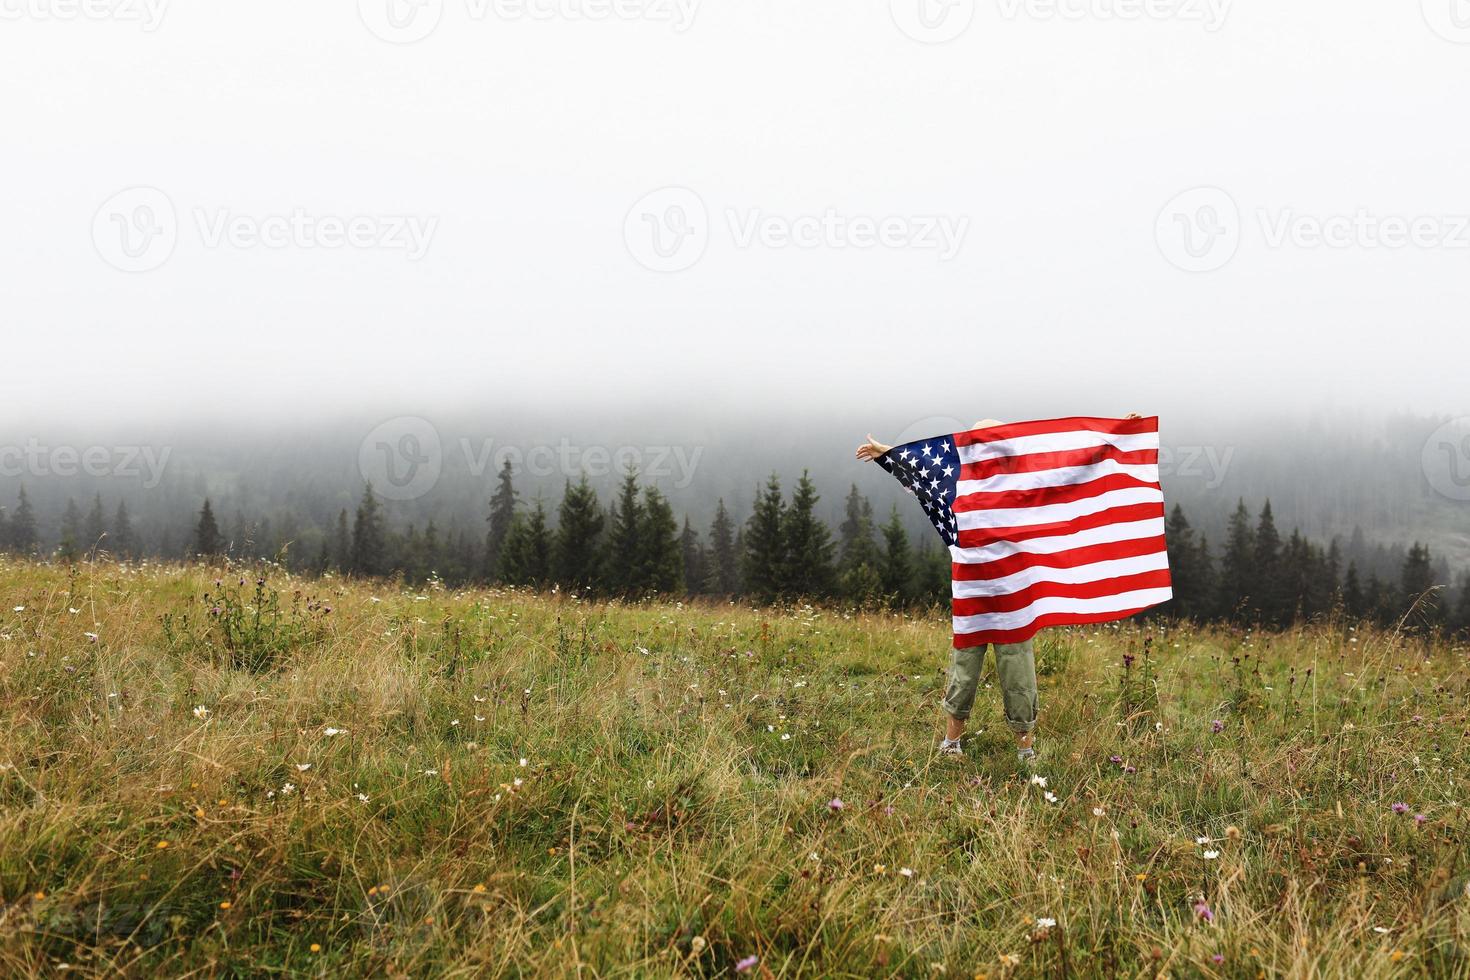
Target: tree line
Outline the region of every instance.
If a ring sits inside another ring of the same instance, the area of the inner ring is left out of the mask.
[[[880,524],[868,499],[852,485],[835,532],[818,514],[819,493],[805,471],[787,495],[775,473],[757,491],[752,512],[740,521],[718,500],[710,526],[697,530],[686,515],[681,524],[664,494],[629,472],[606,507],[586,479],[567,481],[554,510],[542,496],[522,500],[509,462],[498,473],[480,534],[428,525],[393,528],[370,484],[353,512],[342,509],[319,536],[320,546],[307,558],[285,546],[267,555],[256,539],[270,537],[269,528],[237,518],[231,533],[225,533],[208,497],[184,530],[186,556],[272,557],[297,570],[374,577],[399,576],[415,585],[435,578],[450,585],[495,583],[626,598],[662,595],[742,597],[759,603],[812,598],[901,608],[946,604],[949,591],[949,553],[928,535],[912,542],[896,503]],[[1336,538],[1324,547],[1293,530],[1285,535],[1277,528],[1269,500],[1254,517],[1241,500],[1228,520],[1226,537],[1217,549],[1194,529],[1180,505],[1172,508],[1166,528],[1175,599],[1157,613],[1205,622],[1249,623],[1280,627],[1340,612],[1355,620],[1470,632],[1470,572],[1448,589],[1447,572],[1424,544],[1373,554],[1356,538],[1345,550]],[[99,549],[119,557],[137,558],[159,553],[143,547],[123,501],[108,511],[99,493],[85,511],[70,499],[60,517],[54,557],[68,562]],[[12,512],[0,507],[0,550],[33,555],[42,553],[37,516],[23,488]]]

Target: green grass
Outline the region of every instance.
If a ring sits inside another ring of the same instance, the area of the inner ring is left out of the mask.
[[[266,576],[279,608],[256,619],[256,572],[86,563],[72,568],[0,562],[0,975],[181,975],[724,976],[753,955],[752,976],[1470,976],[1463,778],[1467,761],[1467,650],[1334,624],[1274,636],[1146,623],[1047,632],[1040,640],[1042,788],[1017,771],[995,688],[982,688],[963,760],[934,757],[949,640],[947,620],[802,607],[773,610],[685,603],[609,604],[503,590],[408,592],[392,584]],[[232,587],[228,637],[210,608]]]

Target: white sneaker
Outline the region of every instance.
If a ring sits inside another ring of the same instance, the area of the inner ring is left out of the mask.
[[[941,740],[938,749],[938,753],[943,756],[963,756],[963,751],[959,739],[950,740],[946,738]]]

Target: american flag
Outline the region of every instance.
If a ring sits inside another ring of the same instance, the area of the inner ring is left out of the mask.
[[[1157,466],[1159,443],[1157,418],[1119,419],[1077,417],[991,426],[895,446],[876,460],[917,498],[951,553],[954,646],[1022,642],[1044,627],[1105,622],[1124,618],[1172,598],[1164,531],[1164,505]]]

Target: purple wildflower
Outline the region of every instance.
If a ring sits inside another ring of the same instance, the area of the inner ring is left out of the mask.
[[[1215,734],[1222,732],[1225,726],[1223,720],[1216,719],[1211,722],[1211,731]]]
[[[759,961],[759,957],[755,955],[751,955],[740,960],[736,963],[734,968],[737,973],[742,973],[749,972]]]
[[[834,797],[828,804],[828,808],[833,812],[839,812],[843,810],[845,806],[844,802],[840,798]]]
[[[1213,963],[1219,964],[1223,963],[1225,958],[1223,954],[1217,953],[1210,956]]]
[[[1123,767],[1123,773],[1129,775],[1136,774],[1137,770],[1134,766],[1129,765]]]
[[[1400,802],[1396,802],[1392,804],[1391,808],[1394,813],[1400,814],[1407,813],[1410,809],[1407,804]]]
[[[1413,819],[1414,819],[1416,825],[1421,825],[1427,821],[1427,816],[1422,813],[1416,813]]]
[[[1194,911],[1199,918],[1209,923],[1214,923],[1214,914],[1207,902],[1201,901],[1194,905]]]
[[[1123,761],[1122,757],[1118,755],[1113,755],[1108,758],[1110,762],[1116,765],[1122,763]]]

